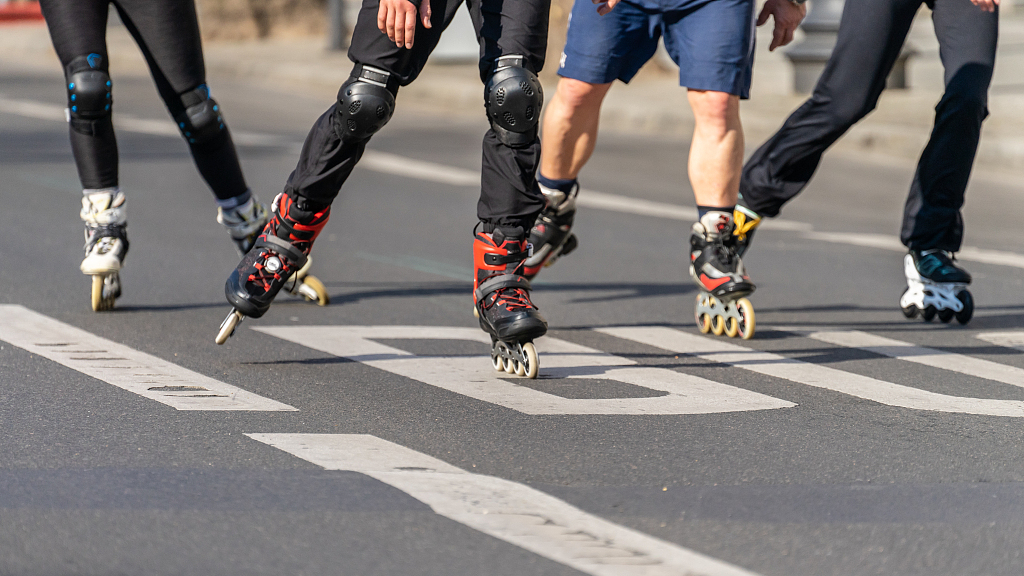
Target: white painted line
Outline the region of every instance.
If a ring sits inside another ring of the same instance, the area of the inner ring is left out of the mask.
[[[97,379],[180,410],[285,411],[297,410],[291,406],[269,399],[191,371],[156,357],[92,334],[17,305],[0,305],[0,339],[25,350]]]
[[[367,149],[359,165],[373,171],[456,186],[480,186],[479,172]],[[696,210],[690,207],[583,189],[577,200],[578,206],[617,212],[690,222],[696,221]],[[815,232],[811,224],[780,219],[767,219],[759,228],[800,232],[805,239],[902,252],[907,250],[896,237],[876,234]],[[35,118],[64,121],[64,108],[60,106],[0,97],[0,112]],[[1024,254],[966,246],[956,255],[960,260],[1020,268],[1024,268]],[[179,137],[179,132],[171,121],[142,119],[118,112],[115,116],[115,128],[153,135]],[[238,144],[257,146],[285,147],[297,152],[302,145],[282,136],[241,131],[231,133]]]
[[[854,348],[893,358],[1020,387],[1024,387],[1024,369],[959,354],[916,345],[859,331],[813,331],[802,333],[810,338],[839,346]],[[780,327],[788,332],[789,328]]]
[[[999,346],[1024,350],[1024,330],[1015,330],[1017,331],[994,332],[986,332],[977,335],[977,338]]]
[[[996,416],[1024,417],[1024,401],[991,399],[951,396],[905,386],[789,358],[776,354],[749,349],[720,339],[695,335],[665,327],[624,327],[620,328],[601,328],[596,331],[677,353],[686,354],[766,375],[837,392],[891,406],[928,411]]]
[[[518,483],[496,477],[468,472],[433,457],[370,435],[318,434],[247,434],[252,438],[327,469],[359,472],[400,490],[431,507],[435,513],[546,558],[594,576],[755,576],[749,571],[590,514],[548,494]]]
[[[535,342],[540,358],[542,378],[570,378],[609,379],[667,393],[663,396],[640,398],[573,399],[560,397],[517,384],[515,379],[493,370],[489,356],[424,357],[380,343],[379,339],[455,340],[490,344],[489,336],[474,328],[415,326],[258,326],[251,329],[323,352],[355,361],[474,399],[498,405],[531,415],[595,414],[618,415],[665,415],[700,414],[786,408],[795,404],[754,392],[662,368],[638,367],[630,360],[558,339],[546,337]]]

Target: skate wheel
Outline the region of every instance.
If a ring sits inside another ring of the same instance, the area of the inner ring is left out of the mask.
[[[91,304],[93,311],[99,312],[112,310],[115,306],[115,300],[120,294],[119,278],[116,278],[116,273],[108,276],[98,275],[92,275],[91,298]]]
[[[524,363],[517,360],[513,362],[515,370],[514,373],[518,376],[522,377],[526,375],[526,367]]]
[[[319,279],[311,275],[306,275],[299,286],[298,293],[304,297],[307,301],[314,301],[320,306],[325,306],[329,304],[330,298],[325,286]]]
[[[222,323],[215,339],[216,344],[221,345],[225,343],[233,334],[237,325],[246,317],[237,310],[232,310]]]
[[[712,333],[716,336],[720,336],[724,334],[726,322],[726,318],[720,315],[715,315],[711,320],[711,329]]]
[[[479,311],[476,305],[474,304],[473,310],[473,314],[476,319],[479,319],[480,316]]]
[[[945,323],[949,323],[953,318],[955,314],[955,311],[951,309],[943,309],[938,312],[938,316],[941,322]]]
[[[502,357],[502,366],[505,373],[510,374],[515,374],[514,360],[510,358],[506,358]]]
[[[524,365],[525,370],[523,376],[529,379],[533,379],[537,378],[539,371],[539,358],[534,345],[532,342],[528,342],[522,345],[523,354],[526,359],[525,366]]]
[[[906,319],[913,319],[918,315],[919,311],[917,307],[913,305],[908,306],[901,306],[901,310]],[[909,288],[906,288],[901,296],[901,303],[903,298],[909,290]]]
[[[710,332],[712,327],[712,323],[711,318],[708,314],[702,314],[697,318],[697,323],[698,327],[702,333],[706,334]]]
[[[931,322],[934,318],[936,314],[937,310],[933,305],[928,305],[922,312],[922,318],[927,322]]]
[[[499,372],[503,372],[504,370],[502,359],[500,355],[494,354],[493,353],[491,358],[493,367],[495,371]]]
[[[739,332],[739,321],[735,318],[727,318],[725,322],[725,335],[731,338],[733,338],[737,336]]]
[[[741,319],[738,323],[739,336],[745,340],[749,339],[754,335],[756,324],[754,309],[749,300],[745,298],[740,298],[735,304]]]
[[[965,325],[972,319],[974,308],[973,298],[969,291],[963,290],[956,294],[956,298],[964,305],[961,311],[956,313],[955,316],[958,322],[962,325]]]

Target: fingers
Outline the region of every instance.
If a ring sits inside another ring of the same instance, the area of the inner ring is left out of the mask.
[[[421,0],[420,7],[419,7],[421,19],[424,27],[427,28],[432,28],[431,20],[432,14],[432,9],[430,4],[430,0]]]
[[[386,5],[384,3],[380,3],[378,11],[378,15],[377,19],[378,29],[383,33],[387,34],[386,23],[386,18],[388,13]]]
[[[757,18],[756,26],[761,26],[766,23],[771,13],[770,8],[770,1],[765,3]]]
[[[412,48],[414,39],[417,21],[416,13],[415,9],[405,14],[404,31],[405,46],[408,50]],[[399,40],[398,45],[402,44]]]
[[[405,25],[406,15],[404,11],[398,10],[395,14],[393,29],[394,33],[393,34],[392,40],[398,47],[405,47],[406,29]]]

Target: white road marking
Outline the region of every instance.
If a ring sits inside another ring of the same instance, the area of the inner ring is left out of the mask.
[[[246,434],[252,438],[327,469],[359,472],[400,490],[429,506],[439,515],[592,576],[755,576],[751,572],[590,514],[548,494],[518,483],[496,477],[471,473],[427,455],[370,435],[320,434]]]
[[[980,339],[999,346],[1024,350],[1024,330],[1015,330],[1017,331],[993,332],[987,332],[979,334],[976,337]]]
[[[665,327],[597,328],[600,332],[677,353],[696,356],[707,360],[737,367],[754,372],[811,386],[834,391],[891,406],[930,411],[995,416],[1024,417],[1024,401],[991,399],[951,396],[887,382],[790,358],[776,354],[749,349],[720,339],[696,335]]]
[[[373,171],[456,186],[480,186],[480,172],[378,151],[366,150],[359,166]],[[690,207],[583,189],[577,199],[577,204],[582,207],[690,222],[696,221],[697,211]],[[805,239],[902,252],[907,250],[896,237],[876,234],[815,232],[811,224],[780,219],[767,219],[759,228],[799,232]],[[41,119],[65,121],[63,106],[6,98],[0,95],[0,112]],[[966,246],[956,255],[960,260],[1020,268],[1024,268],[1024,254]],[[115,128],[153,135],[180,137],[178,130],[170,120],[150,120],[119,113],[115,115]],[[282,136],[243,131],[233,132],[233,139],[240,144],[258,146],[285,147],[297,153],[302,144]]]
[[[916,345],[859,331],[797,331],[810,338],[839,346],[854,348],[893,358],[1020,387],[1024,387],[1024,369],[973,357]],[[785,326],[780,328],[789,331]]]
[[[700,414],[786,408],[795,404],[743,389],[662,368],[638,367],[632,361],[558,339],[545,337],[537,341],[542,377],[608,379],[668,393],[664,396],[641,398],[573,399],[560,397],[514,383],[515,379],[493,370],[488,356],[423,357],[379,343],[375,339],[457,340],[490,344],[489,337],[479,329],[469,328],[417,326],[259,326],[251,329],[330,354],[346,358],[468,397],[533,415],[592,414],[625,415],[665,415]]]
[[[25,350],[97,379],[180,410],[285,411],[295,411],[293,407],[255,394],[186,369],[156,357],[94,335],[17,305],[0,305],[0,339]]]

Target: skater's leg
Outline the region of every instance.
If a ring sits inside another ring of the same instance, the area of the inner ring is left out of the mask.
[[[885,85],[886,79],[899,54],[921,0],[859,0],[845,4],[836,45],[810,99],[792,113],[779,130],[753,154],[744,167],[740,187],[744,205],[761,216],[776,217],[782,206],[800,192],[810,180],[825,150],[853,125],[874,108]]]
[[[198,170],[223,208],[244,205],[251,199],[230,133],[225,123],[219,104],[213,99],[206,83],[205,68],[194,0],[116,0],[115,4],[127,29],[133,36],[146,59],[158,91],[186,141]]]
[[[987,94],[993,71],[998,33],[998,12],[985,12],[970,3],[951,0],[937,0],[934,5],[933,19],[945,73],[945,93],[936,107],[935,123],[930,139],[921,156],[906,204],[901,239],[910,250],[925,251],[935,249],[954,253],[960,249],[963,232],[962,208],[965,192],[978,144],[983,121],[987,115]]]
[[[739,176],[742,165],[744,140],[739,114],[739,96],[717,91],[689,90],[687,95],[695,117],[695,125],[689,154],[688,171],[697,206],[717,207],[727,212],[731,219],[732,208],[736,203],[739,186]]]
[[[601,105],[612,83],[595,84],[564,77],[557,84],[556,91],[544,112],[542,138],[542,156],[540,174],[546,178],[554,180],[575,180],[593,152],[596,143]]]

